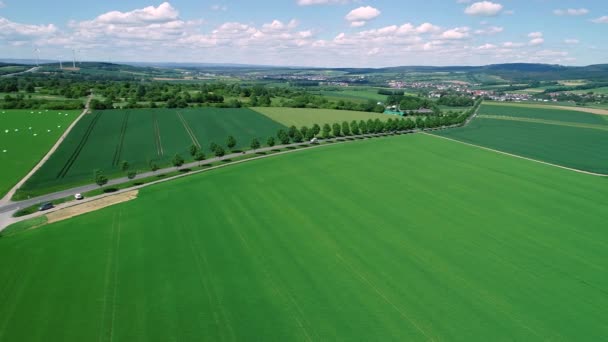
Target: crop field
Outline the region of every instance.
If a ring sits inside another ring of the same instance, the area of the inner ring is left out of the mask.
[[[166,109],[144,110],[121,110],[97,111],[83,118],[52,157],[20,190],[20,194],[40,194],[40,189],[55,190],[69,184],[75,184],[79,182],[93,182],[93,170],[100,169],[110,175],[119,173],[121,161],[128,161],[133,168],[148,170],[150,162],[154,162],[161,166],[167,166],[177,152],[187,159],[191,159],[187,149],[193,144],[201,147],[210,156],[209,146],[211,141],[224,146],[229,135],[233,135],[237,141],[237,148],[248,147],[253,137],[259,137],[263,142],[269,135],[275,135],[279,129],[284,127],[262,115],[247,109],[226,109],[204,108],[200,109],[170,110]]]
[[[595,114],[578,111],[572,108],[564,109],[554,108],[549,106],[543,107],[524,106],[515,104],[509,105],[490,103],[491,104],[484,103],[479,112],[480,115],[486,115],[501,116],[519,118],[524,118],[559,121],[574,123],[604,125],[608,125],[608,116],[603,116]]]
[[[318,340],[410,341],[415,340],[578,340],[597,341],[608,335],[608,298],[604,289],[608,286],[608,234],[606,230],[608,190],[604,179],[502,155],[431,136],[418,134],[328,146],[234,166],[143,189],[138,199],[47,226],[0,239],[0,341],[36,341],[51,336],[60,341],[231,340],[269,341]]]
[[[500,106],[512,108],[521,108],[544,109],[550,109],[567,110],[602,115],[608,115],[608,109],[605,105],[599,104],[591,104],[588,106],[583,107],[575,105],[574,103],[566,103],[562,102],[552,103],[554,102],[547,103],[525,102],[518,103],[506,102],[489,102],[485,101],[483,105],[492,106]]]
[[[253,109],[275,121],[287,126],[295,125],[297,127],[306,126],[311,126],[315,123],[321,125],[326,124],[340,123],[344,121],[361,120],[375,119],[386,120],[393,117],[384,114],[355,111],[336,110],[326,109],[311,109],[289,108],[264,107]]]
[[[79,111],[14,110],[0,110],[0,165],[4,166],[0,168],[0,199],[35,166],[50,149],[71,123],[77,118]]]
[[[365,88],[363,89],[334,90],[329,90],[321,91],[320,94],[329,97],[333,99],[342,100],[348,100],[358,102],[368,102],[369,100],[386,102],[388,96],[384,95],[378,94],[378,89],[372,88]]]
[[[571,123],[563,121],[545,121],[539,120],[535,122],[524,118],[496,117],[486,117],[482,115],[474,120],[466,127],[452,129],[433,133],[438,135],[481,146],[580,170],[604,174],[608,174],[608,156],[605,152],[608,147],[608,126],[604,125],[583,124]]]

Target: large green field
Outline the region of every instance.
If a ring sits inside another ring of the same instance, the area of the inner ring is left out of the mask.
[[[94,170],[99,169],[111,175],[120,171],[120,165],[123,160],[129,162],[133,169],[148,170],[149,164],[154,162],[161,166],[168,166],[176,153],[191,159],[187,149],[194,144],[198,144],[210,156],[209,148],[211,141],[225,146],[228,135],[233,135],[237,141],[237,148],[248,147],[253,137],[257,137],[264,141],[268,136],[273,135],[283,126],[254,111],[246,109],[227,109],[203,108],[199,109],[158,109],[97,111],[83,118],[53,156],[20,190],[20,194],[40,194],[42,189],[53,190],[69,184],[75,184],[79,182],[92,182]]]
[[[441,340],[485,341],[504,340],[601,340],[608,336],[608,268],[608,234],[604,224],[608,220],[606,180],[495,153],[426,135],[418,134],[332,145],[233,166],[143,189],[138,199],[68,220],[0,239],[0,341],[56,341],[119,341],[244,340],[249,341],[338,340],[384,341]]]
[[[550,108],[552,107],[539,107],[525,106],[514,104],[509,105],[497,103],[485,103],[480,107],[479,114],[484,115],[493,115],[510,117],[523,118],[541,119],[577,123],[604,125],[608,126],[608,116],[599,115],[573,110]]]
[[[435,134],[465,142],[564,166],[597,173],[608,174],[608,156],[605,152],[608,147],[608,122],[604,116],[580,112],[557,109],[531,108],[520,106],[492,105],[485,104],[481,107],[479,117],[472,121],[469,126],[436,132]]]
[[[289,108],[267,107],[255,108],[256,111],[267,116],[269,118],[286,126],[296,125],[296,127],[307,126],[311,127],[314,123],[321,125],[326,124],[340,123],[346,121],[375,119],[386,120],[394,117],[383,114],[354,111],[324,109],[311,109]]]
[[[78,111],[15,110],[14,110],[0,110],[0,165],[4,166],[0,168],[0,199],[35,166],[50,149],[67,128],[78,116]]]

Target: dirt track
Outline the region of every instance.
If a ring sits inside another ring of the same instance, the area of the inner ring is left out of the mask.
[[[135,190],[126,192],[112,196],[108,196],[100,199],[76,205],[63,209],[58,210],[47,215],[48,220],[47,224],[62,221],[77,216],[94,211],[117,204],[132,200],[137,197],[139,190]]]

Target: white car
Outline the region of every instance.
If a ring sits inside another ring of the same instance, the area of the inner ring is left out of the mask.
[[[84,198],[82,194],[78,193],[79,194],[75,194],[74,197],[76,200],[80,200],[84,199]]]
[[[310,140],[310,143],[314,144],[318,142],[318,139],[316,138],[312,138],[314,139]]]

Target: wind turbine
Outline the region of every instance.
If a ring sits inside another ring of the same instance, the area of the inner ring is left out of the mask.
[[[40,65],[39,66],[40,54],[40,49],[36,48],[35,47],[34,52],[36,55],[36,66],[39,67]]]

